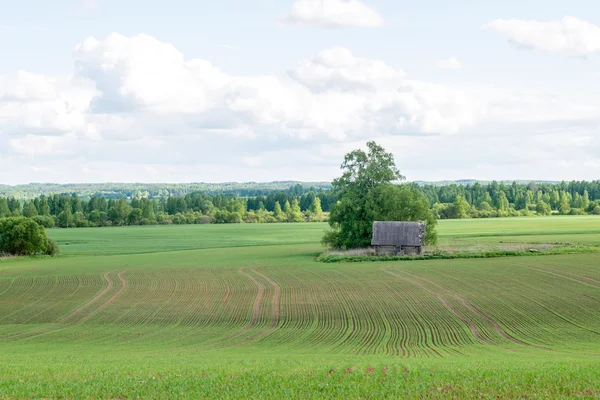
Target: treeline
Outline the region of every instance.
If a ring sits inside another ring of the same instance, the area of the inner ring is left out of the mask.
[[[155,199],[133,197],[129,200],[123,199],[112,199],[98,196],[94,196],[87,200],[79,198],[78,194],[45,195],[23,202],[14,198],[0,197],[0,218],[23,216],[35,220],[38,224],[48,228],[56,227],[87,227],[166,224],[252,223],[295,222],[316,222],[325,220],[330,207],[335,201],[332,193],[321,190],[299,194],[305,189],[298,189],[247,198],[223,194],[213,195],[197,192],[180,197],[172,196]]]
[[[265,195],[276,191],[293,192],[299,195],[311,190],[327,189],[331,188],[331,183],[319,182],[274,181],[276,182],[251,182],[239,183],[235,182],[215,183],[106,183],[94,184],[84,183],[70,184],[32,183],[24,185],[9,186],[0,184],[0,197],[13,197],[21,200],[34,198],[43,195],[47,196],[64,193],[75,193],[80,197],[87,199],[93,196],[116,199],[137,197],[150,199],[173,196],[180,197],[196,192],[200,192],[213,195],[224,194],[241,197],[251,197]]]
[[[509,184],[494,182],[489,184],[455,185],[438,186],[430,185],[418,186],[428,199],[435,215],[440,219],[459,218],[481,218],[515,216],[560,214],[565,215],[600,214],[600,185],[598,181],[589,182],[579,181],[554,184],[550,183]]]
[[[31,200],[22,200],[12,197],[0,197],[0,218],[23,216],[32,218],[45,227],[71,227],[160,224],[254,223],[325,221],[329,212],[338,200],[335,191],[295,184],[284,190],[244,197],[228,193],[214,194],[195,192],[181,195],[165,194],[154,198],[140,192],[129,198],[108,198],[100,194],[85,198],[74,193],[66,194],[42,195]],[[482,218],[554,214],[569,215],[592,214],[600,215],[600,182],[579,182],[512,184],[494,182],[487,184],[477,183],[464,185],[452,184],[445,186],[409,184],[411,188],[422,192],[427,199],[435,217],[441,219],[464,218]]]

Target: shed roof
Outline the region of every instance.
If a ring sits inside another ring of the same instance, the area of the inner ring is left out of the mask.
[[[424,246],[425,224],[421,222],[391,221],[375,221],[373,224],[372,246]]]

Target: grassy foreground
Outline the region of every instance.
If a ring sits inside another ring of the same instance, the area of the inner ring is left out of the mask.
[[[54,259],[16,259],[0,261],[0,398],[408,398],[598,398],[600,392],[600,253],[480,259],[325,264],[314,261],[322,249],[318,243],[325,224],[279,224],[275,225],[138,227],[51,230],[49,235],[60,242],[66,256]],[[498,219],[440,222],[441,244],[468,241],[467,245],[498,241],[600,243],[600,218],[589,217]]]

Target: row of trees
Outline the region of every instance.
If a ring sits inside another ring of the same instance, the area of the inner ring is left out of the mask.
[[[478,184],[461,187],[453,185],[447,188],[438,188],[426,187],[422,189],[425,194],[429,193],[429,198],[434,214],[439,218],[465,218],[469,217],[478,218],[514,216],[525,216],[533,214],[542,215],[558,214],[565,215],[600,214],[600,200],[592,196],[586,186],[595,189],[596,183],[581,183],[577,189],[569,188],[567,184],[538,186],[534,184],[524,185],[505,185],[494,183],[487,185]],[[434,201],[441,198],[449,202]],[[594,196],[600,193],[594,190]],[[437,195],[439,191],[441,196]]]
[[[22,201],[15,198],[0,197],[0,218],[22,216],[31,218],[45,227],[70,227],[156,224],[247,223],[322,221],[341,198],[342,191],[334,182],[333,190],[311,189],[297,184],[286,190],[250,197],[240,197],[229,194],[209,194],[202,192],[189,193],[181,196],[169,195],[155,198],[139,197],[113,199],[98,195],[83,200],[76,194],[41,196],[31,200]],[[440,186],[411,184],[396,190],[418,192],[422,195],[435,217],[440,219],[459,218],[480,218],[512,216],[562,214],[600,214],[600,182],[577,182],[554,184],[525,184],[493,182],[489,184],[450,185]],[[404,192],[395,194],[399,205]]]
[[[122,199],[108,199],[95,196],[88,200],[82,200],[76,194],[66,195],[41,196],[23,203],[13,198],[0,198],[0,218],[22,216],[30,218],[45,227],[50,228],[56,226],[65,228],[74,227],[167,224],[246,223],[297,222],[315,222],[322,221],[326,218],[319,193],[308,193],[296,198],[282,192],[263,197],[258,197],[247,199],[232,196],[220,195],[212,196],[201,193],[194,193],[181,197],[169,197],[160,199],[134,198],[129,201]],[[329,199],[330,194],[323,192],[325,200]]]

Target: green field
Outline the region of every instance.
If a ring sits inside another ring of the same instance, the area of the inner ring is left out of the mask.
[[[429,398],[600,398],[600,253],[509,258],[325,264],[314,261],[323,248],[318,244],[326,224],[162,226],[50,230],[48,234],[62,245],[62,258],[7,259],[0,262],[0,398]],[[565,217],[440,221],[440,244],[511,241],[523,243],[554,242],[600,244],[600,217]]]

